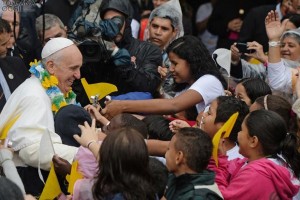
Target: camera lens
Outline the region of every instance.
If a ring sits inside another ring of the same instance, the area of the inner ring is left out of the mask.
[[[78,47],[81,53],[82,53],[84,63],[85,62],[98,62],[100,60],[103,53],[102,54],[101,46],[96,42],[90,41],[86,41],[82,43],[78,46]]]

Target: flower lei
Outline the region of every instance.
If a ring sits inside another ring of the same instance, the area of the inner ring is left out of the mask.
[[[71,90],[65,95],[62,93],[58,87],[58,79],[54,76],[49,74],[49,73],[44,67],[41,62],[42,61],[37,61],[35,58],[34,62],[31,62],[30,65],[31,67],[29,71],[36,77],[39,79],[43,87],[46,91],[47,94],[51,100],[52,104],[52,110],[55,115],[56,113],[60,108],[69,104],[76,104],[76,94]]]

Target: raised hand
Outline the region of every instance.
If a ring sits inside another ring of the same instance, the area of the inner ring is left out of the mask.
[[[86,122],[84,122],[84,126],[80,125],[78,125],[81,130],[81,136],[77,135],[75,135],[73,136],[75,140],[79,143],[84,147],[88,147],[88,144],[92,141],[98,142],[98,135],[96,129],[95,123],[95,119],[92,120],[92,124],[90,127],[89,124]]]
[[[272,11],[269,12],[265,19],[265,24],[267,35],[270,41],[279,41],[281,36],[285,30],[286,22],[287,24],[288,19],[284,20],[281,24],[278,13],[272,10]]]

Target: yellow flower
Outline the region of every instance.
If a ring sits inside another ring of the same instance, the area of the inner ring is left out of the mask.
[[[60,106],[59,107],[61,108],[67,105],[65,101],[61,101],[63,102],[60,102]]]
[[[42,81],[42,86],[45,88],[49,88],[51,86],[50,83],[49,79],[46,77],[45,76],[43,83]]]
[[[58,84],[58,80],[55,76],[51,75],[50,78],[50,85],[53,86],[57,86]]]
[[[56,113],[58,110],[55,104],[52,104],[52,111]]]
[[[33,62],[30,62],[30,66],[36,66],[41,62],[36,59],[35,58]]]

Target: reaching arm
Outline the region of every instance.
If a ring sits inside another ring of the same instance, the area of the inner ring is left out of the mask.
[[[146,142],[148,149],[149,155],[154,156],[164,156],[167,150],[169,145],[169,141],[153,140],[147,140]]]
[[[111,118],[116,115],[120,113],[126,112],[131,113],[138,113],[161,114],[173,114],[182,111],[191,107],[202,101],[203,101],[202,95],[196,91],[192,90],[187,90],[178,96],[172,99],[155,99],[149,100],[129,101],[112,101],[108,102],[106,106],[102,111],[102,112],[107,118]]]
[[[81,136],[77,135],[73,135],[74,139],[84,147],[88,148],[94,155],[98,160],[99,158],[99,154],[100,146],[101,146],[98,142],[98,135],[96,132],[96,123],[95,119],[92,120],[92,124],[90,127],[89,125],[86,121],[84,124],[84,126],[80,125],[79,126],[80,130],[81,128]]]

